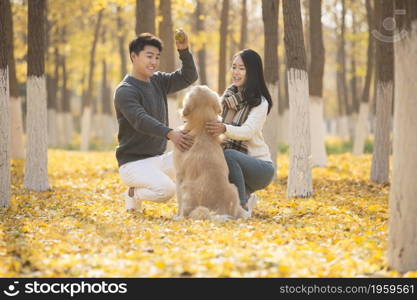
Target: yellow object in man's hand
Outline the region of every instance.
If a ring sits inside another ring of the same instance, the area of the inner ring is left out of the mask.
[[[185,41],[186,37],[184,31],[181,29],[177,29],[175,32],[175,40],[181,43],[183,43]]]

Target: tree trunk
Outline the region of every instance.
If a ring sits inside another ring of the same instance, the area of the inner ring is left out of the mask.
[[[337,84],[338,106],[339,116],[337,120],[338,135],[343,139],[350,137],[348,116],[350,115],[350,108],[349,103],[348,92],[346,82],[346,65],[345,42],[345,32],[346,26],[345,22],[346,16],[346,9],[345,0],[342,0],[342,13],[340,27],[340,39],[338,44],[337,57]]]
[[[247,12],[247,0],[242,0],[241,19],[241,23],[240,42],[239,46],[240,50],[247,48],[246,47],[247,41],[247,33],[248,35],[247,26],[248,21]],[[262,4],[264,2],[263,0]]]
[[[125,40],[125,36],[123,28],[123,20],[121,16],[121,8],[119,5],[117,8],[117,32],[119,48],[120,62],[120,79],[124,78],[125,75],[126,77],[127,71],[127,62],[126,53],[127,53],[126,49]]]
[[[373,27],[372,12],[373,14],[371,5],[370,0],[366,0],[367,19],[368,25],[368,35],[367,58],[367,67],[365,81],[359,111],[359,115],[356,127],[355,133],[355,137],[353,151],[353,155],[359,155],[363,154],[365,142],[367,137],[369,133],[368,127],[369,113],[369,100],[370,88],[374,64],[374,40],[372,34]]]
[[[346,77],[346,26],[346,0],[342,0],[342,17],[341,32],[340,51],[341,58],[340,56],[341,62],[341,80],[343,92],[343,99],[345,107],[345,111],[347,117],[351,114],[351,109],[349,101],[347,84],[345,83],[347,82]]]
[[[322,94],[325,57],[322,31],[321,14],[321,0],[314,0],[309,3],[310,27],[310,40],[311,60],[309,74],[310,113],[311,139],[312,161],[312,166],[326,166],[327,162],[325,144],[325,130],[323,114],[323,98]]]
[[[159,24],[159,36],[162,40],[164,44],[163,54],[160,59],[160,70],[164,72],[171,72],[175,71],[175,56],[174,37],[173,39],[174,33],[172,18],[171,13],[172,12],[171,5],[171,0],[166,0],[164,1],[160,1],[159,9],[162,19]]]
[[[11,158],[24,158],[25,156],[24,150],[23,133],[22,107],[21,100],[19,96],[14,54],[14,48],[13,43],[14,37],[12,12],[10,0],[4,0],[3,7],[3,16],[2,18],[8,30],[5,31],[8,47],[7,51],[8,55],[8,68],[9,72],[8,76],[9,80],[10,113],[11,139],[10,154]]]
[[[62,81],[61,98],[63,117],[63,132],[62,134],[64,139],[63,144],[65,146],[71,144],[72,140],[73,132],[73,120],[71,112],[70,99],[70,92],[67,87],[68,73],[66,67],[66,53],[64,52],[61,56],[60,62],[61,62]],[[65,46],[66,42],[66,29],[65,25],[62,29],[62,35],[61,33],[62,42]]]
[[[270,1],[268,0],[262,0],[262,13],[264,25],[264,37],[265,35],[264,44],[264,60],[265,64],[264,68],[265,80],[273,102],[273,106],[269,114],[263,129],[263,133],[265,137],[266,142],[269,147],[271,153],[271,157],[275,168],[277,167],[278,143],[278,106],[279,101],[278,97],[279,93],[279,73],[278,50],[278,24],[279,0]]]
[[[279,121],[278,142],[279,144],[288,145],[289,141],[288,134],[289,136],[289,102],[288,83],[288,79],[287,75],[288,69],[285,63],[285,66],[282,78],[283,78],[281,86],[282,86],[282,92],[279,94],[283,96],[279,98],[278,110],[279,114]],[[284,61],[286,61],[285,52],[284,54]]]
[[[114,135],[112,123],[111,102],[110,88],[108,84],[107,75],[108,71],[107,70],[107,66],[106,57],[104,56],[102,63],[102,84],[101,88],[102,104],[102,129],[101,127],[102,135],[102,139],[104,143],[109,144],[113,142]]]
[[[136,0],[136,35],[139,35],[141,33],[148,32],[155,35],[155,1],[151,0]]]
[[[393,39],[393,32],[385,28],[384,23],[387,19],[393,17],[393,2],[390,0],[380,0],[376,2],[376,10],[380,12],[381,16],[377,31],[382,35],[379,38],[377,34],[376,46],[376,62],[378,65],[378,71],[376,81],[377,86],[376,109],[376,120],[375,137],[370,180],[379,183],[384,183],[389,182],[389,166],[390,144],[391,118],[391,114],[393,95],[394,58]]]
[[[206,43],[203,43],[202,47],[198,50],[197,54],[198,60],[198,68],[199,74],[200,84],[205,85],[207,85],[206,64]],[[196,8],[195,12],[196,24],[197,36],[199,36],[204,33],[205,28],[204,27],[204,8],[203,4],[201,0],[197,0]]]
[[[102,17],[103,13],[103,8],[98,13],[97,22],[95,28],[94,37],[90,54],[89,72],[88,79],[88,83],[87,90],[85,93],[85,98],[83,102],[84,107],[83,108],[81,132],[81,140],[80,151],[89,151],[89,140],[91,127],[92,107],[93,93],[94,85],[93,76],[94,78],[95,58],[96,48],[98,40]]]
[[[46,0],[33,0],[28,2],[28,50],[27,93],[27,147],[24,180],[24,186],[28,189],[38,191],[44,191],[49,189],[47,163],[48,159],[47,138],[47,113],[45,73],[45,62],[44,58],[45,48],[45,15]]]
[[[11,29],[10,26],[10,22],[3,22],[6,18],[6,14],[10,12],[6,5],[10,6],[9,1],[0,1],[0,203],[1,207],[6,207],[9,205],[11,193],[10,186],[11,188],[10,161],[10,126],[9,103],[10,99],[9,88],[9,68],[8,66],[10,45],[11,41],[8,37],[8,33]]]
[[[417,63],[417,4],[414,0],[402,1],[397,0],[395,9],[406,9],[406,15],[397,15],[399,28],[396,34],[400,39],[394,43],[395,51],[395,94],[393,156],[392,182],[389,203],[388,263],[390,267],[402,272],[406,272],[417,269],[417,234],[417,203],[416,199],[417,189],[416,181],[417,175],[417,119],[415,115],[417,104],[417,86],[414,80]]]
[[[228,24],[229,4],[229,0],[223,0],[221,15],[220,35],[219,56],[219,63],[218,86],[218,90],[219,94],[223,94],[225,90],[226,86],[226,68],[227,42]]]
[[[283,0],[284,30],[285,35],[284,40],[286,53],[288,72],[288,86],[290,109],[290,153],[287,197],[308,197],[312,195],[311,160],[310,162],[311,150],[309,104],[308,77],[306,69],[306,56],[304,44],[303,31],[300,2],[299,0]]]
[[[355,38],[357,31],[357,24],[355,15],[352,11],[351,15],[352,21],[352,34],[355,36],[351,40],[351,47],[350,62],[351,66],[350,71],[351,76],[350,83],[350,104],[351,112],[349,116],[349,134],[351,139],[355,140],[355,126],[357,122],[358,116],[359,106],[359,102],[357,92],[357,83],[356,60],[356,45]]]
[[[47,122],[48,126],[48,145],[54,147],[58,146],[59,142],[59,135],[60,135],[58,123],[58,92],[59,70],[59,53],[56,45],[54,48],[54,72],[53,77],[47,75],[47,108],[48,118]]]

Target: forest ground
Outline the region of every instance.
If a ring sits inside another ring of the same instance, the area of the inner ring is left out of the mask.
[[[285,199],[288,168],[288,155],[280,155],[278,159],[278,179],[266,189],[257,193],[259,197],[258,204],[251,219],[224,222],[183,220],[177,222],[172,219],[176,212],[176,202],[174,198],[165,204],[144,202],[144,213],[126,213],[120,195],[126,188],[120,183],[114,152],[83,152],[59,150],[49,150],[49,180],[52,190],[40,193],[27,191],[23,187],[23,160],[12,160],[12,199],[10,208],[0,210],[0,277],[403,277],[417,277],[417,272],[400,273],[388,269],[386,257],[387,246],[389,186],[370,183],[368,179],[371,162],[371,154],[354,157],[350,154],[333,154],[328,156],[328,168],[313,168],[313,197],[305,199]]]

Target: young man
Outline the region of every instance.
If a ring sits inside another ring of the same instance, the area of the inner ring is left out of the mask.
[[[121,181],[129,187],[128,191],[124,194],[126,210],[140,210],[143,200],[162,202],[169,200],[175,193],[175,184],[172,179],[175,173],[172,158],[172,152],[164,154],[168,138],[176,147],[182,151],[188,150],[192,145],[192,138],[184,132],[168,128],[167,94],[174,93],[191,85],[198,77],[193,58],[188,49],[188,37],[184,32],[183,39],[177,40],[176,44],[183,67],[172,73],[156,72],[159,66],[162,43],[158,38],[148,33],[142,33],[128,45],[132,64],[132,72],[126,76],[118,86],[115,92],[114,101],[119,127],[118,138],[119,144],[116,151]]]

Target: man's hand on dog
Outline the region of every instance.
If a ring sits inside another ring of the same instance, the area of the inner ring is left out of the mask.
[[[182,152],[184,152],[188,150],[192,147],[193,143],[193,138],[192,136],[187,134],[188,132],[184,130],[172,130],[168,132],[167,137],[168,139],[172,141],[175,146]]]
[[[226,131],[226,127],[225,126],[222,122],[218,121],[208,121],[210,122],[206,122],[206,126],[205,126],[208,133],[212,134],[214,136],[218,136],[222,134]]]

